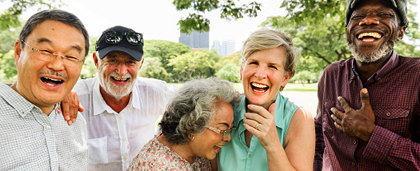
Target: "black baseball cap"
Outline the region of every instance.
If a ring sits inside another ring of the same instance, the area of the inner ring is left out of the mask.
[[[407,18],[407,0],[390,0],[392,4],[395,8],[395,10],[398,14],[401,20],[401,25],[404,26],[408,26],[409,22]],[[362,2],[362,0],[347,0],[346,17],[345,26],[347,26],[350,20],[350,16],[351,16],[354,10],[354,9],[359,2]]]
[[[139,44],[131,44],[124,33],[136,33],[134,30],[126,27],[120,26],[115,26],[110,28],[109,28],[104,31],[99,39],[96,44],[96,50],[97,52],[98,50],[100,59],[102,59],[108,54],[113,51],[116,51],[123,52],[129,55],[136,60],[139,61],[142,59],[143,53],[143,41],[141,36],[141,40]],[[108,43],[107,44],[106,38],[106,34],[110,32],[115,32],[122,33],[121,36],[121,41],[117,42],[116,44]]]

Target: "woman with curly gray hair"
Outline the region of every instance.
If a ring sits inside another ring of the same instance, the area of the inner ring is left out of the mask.
[[[210,159],[214,159],[220,150],[227,142],[231,140],[230,133],[234,127],[232,124],[233,120],[233,111],[232,106],[239,101],[239,93],[235,91],[231,83],[227,81],[214,78],[209,78],[190,81],[185,83],[183,87],[179,90],[165,112],[163,117],[159,125],[162,133],[148,142],[134,159],[131,164],[128,170],[172,170],[211,170]]]

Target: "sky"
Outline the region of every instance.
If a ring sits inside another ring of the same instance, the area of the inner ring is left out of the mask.
[[[180,31],[177,23],[179,19],[184,18],[188,16],[188,11],[176,11],[175,7],[172,3],[173,0],[120,0],[111,2],[102,0],[62,0],[66,5],[59,8],[74,14],[80,18],[89,32],[90,36],[94,36],[99,37],[104,30],[115,25],[120,25],[131,28],[143,34],[145,40],[166,40],[175,42],[179,42]],[[262,3],[262,10],[258,13],[258,17],[254,18],[250,18],[246,17],[241,19],[228,21],[220,18],[219,9],[205,14],[205,17],[210,18],[210,47],[214,40],[235,40],[236,50],[239,50],[243,42],[252,32],[259,29],[259,25],[269,16],[277,16],[286,14],[285,10],[280,10],[281,1],[277,0],[259,0],[258,2]],[[38,8],[32,8],[21,15],[24,20],[28,19],[32,14],[36,13]],[[240,0],[241,3],[252,2],[251,0]]]
[[[176,11],[175,7],[172,3],[173,0],[119,0],[111,2],[107,0],[61,0],[67,5],[59,7],[76,15],[81,19],[91,36],[99,37],[104,30],[115,25],[123,25],[143,34],[145,40],[165,40],[178,42],[180,34],[179,27],[177,23],[179,19],[184,18],[188,16],[188,11]],[[243,42],[252,32],[259,29],[259,25],[269,16],[282,16],[286,15],[286,11],[280,8],[282,0],[258,0],[262,5],[261,11],[258,12],[258,17],[254,18],[250,18],[246,17],[241,19],[228,21],[224,19],[220,19],[220,11],[216,10],[204,15],[210,19],[210,47],[214,40],[234,40],[236,45],[236,51],[240,50]],[[33,7],[23,13],[22,18],[26,20],[32,15],[37,12],[38,7]],[[9,1],[0,0],[0,4],[5,4],[5,6],[0,8],[0,12],[10,5]],[[244,3],[251,2],[254,0],[240,0],[239,2]],[[420,21],[420,11],[416,20]],[[417,0],[417,4],[420,5],[420,0]]]

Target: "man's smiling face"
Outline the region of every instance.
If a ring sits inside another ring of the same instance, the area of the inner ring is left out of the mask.
[[[375,62],[384,57],[387,57],[392,52],[395,41],[402,39],[404,33],[405,27],[399,26],[399,20],[398,15],[395,10],[390,1],[371,0],[361,2],[356,6],[350,18],[349,24],[346,29],[347,39],[349,48],[356,60],[363,63],[370,63]]]

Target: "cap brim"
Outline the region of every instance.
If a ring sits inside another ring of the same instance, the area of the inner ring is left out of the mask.
[[[129,55],[133,58],[138,61],[140,61],[142,58],[143,53],[142,53],[138,51],[123,47],[119,46],[110,46],[108,47],[107,47],[98,51],[100,59],[102,59],[111,52],[113,51],[117,51],[125,53]]]

